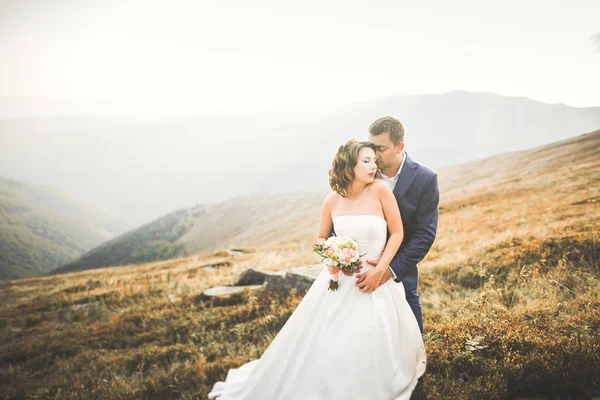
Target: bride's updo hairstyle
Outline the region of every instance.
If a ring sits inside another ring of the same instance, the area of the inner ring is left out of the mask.
[[[370,148],[375,152],[376,148],[373,143],[366,141],[359,141],[356,139],[351,139],[343,145],[339,147],[337,152],[333,160],[331,169],[329,171],[329,184],[332,189],[343,197],[347,197],[350,184],[355,177],[354,173],[354,169],[357,163],[359,151],[366,147]]]

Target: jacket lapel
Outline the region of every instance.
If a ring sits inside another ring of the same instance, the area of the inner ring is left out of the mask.
[[[415,178],[417,174],[417,164],[410,158],[406,152],[405,153],[406,159],[403,166],[395,186],[393,192],[396,198],[402,197],[406,192]]]

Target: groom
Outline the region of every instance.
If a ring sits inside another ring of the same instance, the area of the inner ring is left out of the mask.
[[[439,193],[437,175],[434,171],[412,160],[404,150],[405,127],[400,120],[391,116],[384,116],[373,122],[369,128],[369,141],[375,144],[378,170],[375,178],[383,179],[392,190],[399,205],[404,231],[403,241],[397,253],[391,262],[380,284],[384,283],[391,278],[404,285],[407,300],[417,320],[421,333],[423,333],[422,311],[418,291],[418,263],[425,257],[432,245],[436,236],[438,216]],[[367,273],[357,274],[356,286],[361,290]],[[377,265],[378,260],[366,260],[370,265]]]

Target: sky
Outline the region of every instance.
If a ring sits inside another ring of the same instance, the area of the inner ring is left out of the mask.
[[[563,103],[579,107],[600,105],[600,45],[592,39],[600,30],[600,2],[596,0],[544,1],[523,0],[487,1],[363,1],[311,0],[300,2],[264,1],[114,1],[66,0],[60,1],[0,0],[0,96],[45,97],[119,112],[180,114],[214,110],[247,111],[271,109],[282,105],[318,105],[372,100],[381,97],[409,94],[444,93],[455,89],[527,97],[547,103]]]

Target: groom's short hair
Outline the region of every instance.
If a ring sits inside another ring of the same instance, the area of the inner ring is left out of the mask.
[[[385,132],[389,132],[390,139],[394,145],[394,146],[398,146],[401,142],[404,142],[405,134],[405,127],[403,123],[398,119],[392,116],[386,116],[379,118],[372,123],[369,128],[369,133],[374,136],[380,135]]]

